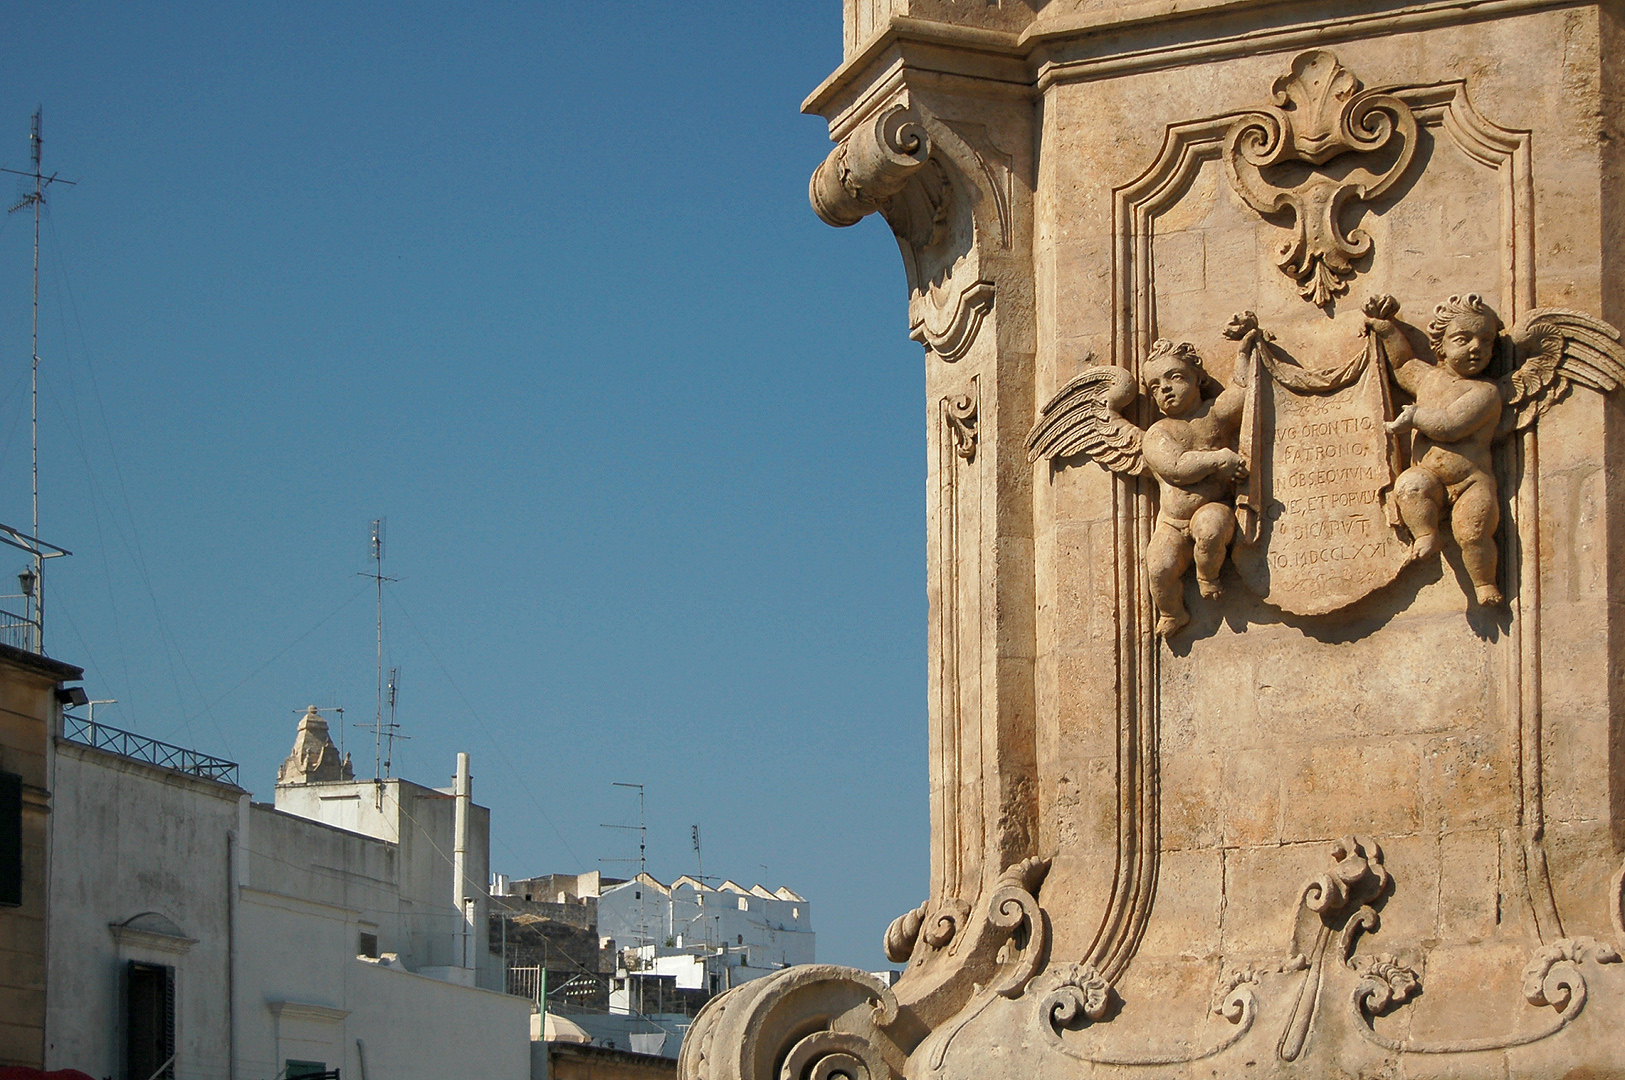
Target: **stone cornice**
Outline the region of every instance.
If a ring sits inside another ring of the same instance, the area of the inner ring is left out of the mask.
[[[1116,76],[1246,54],[1323,45],[1355,37],[1404,32],[1551,9],[1592,5],[1596,0],[1429,0],[1401,4],[1386,0],[1350,0],[1331,13],[1324,4],[1305,4],[1303,0],[1146,0],[1109,11],[1040,20],[1018,34],[899,16],[848,59],[804,100],[802,111],[829,119],[833,137],[839,139],[876,93],[877,84],[913,83],[915,75],[974,82],[1008,91],[1041,92],[1054,84]],[[1252,29],[1229,31],[1233,19],[1250,15]],[[1275,24],[1258,29],[1258,13],[1269,10]],[[1310,9],[1296,16],[1293,7]]]
[[[325,1023],[338,1023],[350,1015],[350,1011],[316,1004],[282,1000],[273,1000],[266,1003],[269,1010],[279,1019],[301,1020]]]
[[[115,940],[120,946],[131,947],[180,955],[186,953],[198,940],[189,938],[143,930],[119,924],[110,924],[109,928]]]

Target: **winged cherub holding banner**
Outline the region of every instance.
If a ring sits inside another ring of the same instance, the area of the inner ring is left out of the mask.
[[[1237,524],[1233,504],[1236,483],[1246,480],[1247,466],[1236,449],[1244,396],[1240,387],[1222,388],[1209,376],[1194,345],[1158,339],[1140,367],[1145,391],[1163,416],[1143,431],[1120,415],[1141,389],[1130,372],[1117,366],[1088,366],[1047,405],[1027,441],[1030,460],[1086,453],[1108,469],[1127,475],[1153,474],[1158,481],[1160,500],[1155,525],[1145,556],[1156,617],[1155,633],[1166,637],[1190,622],[1183,598],[1183,576],[1194,560],[1200,595],[1211,600],[1221,595],[1219,575]]]
[[[1500,496],[1492,459],[1493,444],[1515,431],[1527,430],[1575,384],[1610,393],[1625,381],[1625,355],[1618,330],[1590,316],[1561,309],[1534,309],[1507,334],[1499,317],[1476,293],[1452,296],[1437,306],[1425,333],[1432,355],[1418,355],[1403,324],[1394,319],[1400,305],[1390,296],[1377,296],[1365,304],[1366,327],[1385,347],[1394,383],[1413,397],[1385,427],[1390,433],[1411,439],[1411,466],[1396,479],[1393,496],[1400,518],[1412,537],[1408,560],[1421,561],[1439,554],[1441,520],[1447,515],[1479,604],[1496,606],[1504,601],[1497,583],[1498,550],[1494,535],[1500,520]],[[1481,377],[1494,361],[1503,376]]]

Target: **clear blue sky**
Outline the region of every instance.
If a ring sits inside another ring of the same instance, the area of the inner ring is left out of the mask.
[[[76,554],[49,567],[48,652],[84,667],[99,720],[242,762],[244,784],[266,801],[303,704],[344,704],[347,722],[371,722],[376,694],[367,523],[387,517],[387,661],[402,668],[397,774],[447,784],[458,749],[472,752],[478,799],[493,809],[493,866],[512,875],[622,868],[630,836],[598,826],[635,820],[635,800],[611,781],[647,784],[650,871],[666,879],[695,869],[689,825],[702,826],[706,872],[796,888],[812,900],[821,960],[879,968],[881,931],[926,890],[924,464],[921,348],[906,339],[904,283],[894,242],[880,222],[829,230],[807,208],[806,179],[829,147],[823,121],[798,114],[799,101],[840,60],[839,4],[747,4],[35,4],[9,10],[0,65],[0,165],[27,168],[29,114],[44,106],[45,166],[79,182],[53,191],[42,245],[42,534]],[[0,225],[0,522],[28,525],[28,286],[31,221],[16,213]],[[371,732],[349,730],[358,772],[372,771]]]

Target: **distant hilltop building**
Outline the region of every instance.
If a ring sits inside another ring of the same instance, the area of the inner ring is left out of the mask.
[[[503,950],[512,977],[534,968],[552,1011],[571,1009],[570,1019],[585,1028],[597,1043],[673,1055],[690,1018],[712,997],[742,983],[790,966],[815,962],[815,939],[808,900],[788,888],[745,887],[729,880],[713,886],[685,874],[668,885],[643,872],[631,879],[614,879],[592,872],[579,875],[556,874],[510,881],[500,876],[494,879],[490,933],[491,948]],[[663,1031],[673,1035],[657,1048],[633,1039],[654,1039]]]
[[[748,889],[728,879],[714,887],[684,874],[668,886],[645,873],[630,880],[602,885],[598,903],[599,935],[610,937],[625,946],[655,946],[682,949],[726,949],[739,952],[743,965],[762,974],[790,965],[814,962],[815,936],[811,926],[810,906],[804,897],[783,886],[773,892],[758,884]]]

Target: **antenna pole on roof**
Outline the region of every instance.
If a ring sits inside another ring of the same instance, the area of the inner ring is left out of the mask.
[[[8,169],[0,170],[33,179],[33,192],[25,192],[11,208],[12,213],[32,206],[34,215],[31,377],[31,455],[32,537],[39,537],[38,406],[39,346],[38,332],[41,211],[46,202],[45,190],[52,183],[75,185],[74,181],[64,180],[53,174],[47,177],[42,174],[42,109],[37,108],[32,117],[30,136],[32,172]],[[44,554],[35,540],[32,553],[34,581],[28,602],[32,604],[36,651],[44,655],[43,634],[44,586],[43,577]]]
[[[374,730],[375,734],[375,783],[388,776],[384,743],[386,726],[384,719],[385,686],[383,652],[383,584],[399,580],[383,574],[385,519],[381,518],[371,522],[371,556],[375,565],[373,572],[359,575],[375,580],[377,600],[376,612],[377,652],[377,692]],[[393,741],[398,737],[394,732],[395,677],[399,669],[391,671],[389,696],[391,713],[389,722],[390,754],[392,758]]]
[[[631,830],[635,828],[639,835],[638,872],[640,878],[646,875],[646,844],[647,834],[645,812],[645,796],[644,785],[638,783],[612,782],[612,786],[635,789],[638,793],[639,805],[639,822],[637,826],[613,824],[604,824],[599,827]],[[636,890],[639,909],[639,946],[649,944],[648,928],[641,888]],[[615,859],[616,860],[601,860],[611,862],[632,861]]]

